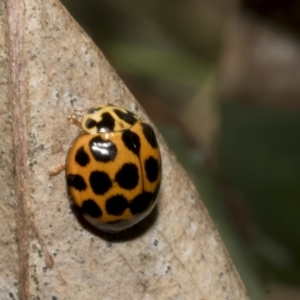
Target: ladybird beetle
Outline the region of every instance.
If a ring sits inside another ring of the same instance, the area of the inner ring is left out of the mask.
[[[80,210],[83,215],[91,224],[104,231],[115,232],[123,230],[139,222],[149,214],[155,205],[161,182],[161,157],[159,147],[153,130],[150,125],[139,120],[135,114],[122,108],[111,105],[101,105],[89,110],[83,117],[81,123],[76,119],[74,123],[78,123],[82,130],[81,134],[74,140],[68,152],[66,163],[66,177],[69,193],[74,203]]]

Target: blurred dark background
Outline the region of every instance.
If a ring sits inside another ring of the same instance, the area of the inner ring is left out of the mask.
[[[74,17],[98,45],[110,62],[145,109],[193,180],[213,218],[247,287],[251,299],[288,300],[300,299],[300,86],[300,1],[250,0],[239,1],[235,0],[175,0],[63,0],[64,4]]]

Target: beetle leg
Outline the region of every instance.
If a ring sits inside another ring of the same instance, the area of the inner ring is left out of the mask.
[[[52,177],[57,175],[63,171],[64,169],[65,171],[65,164],[61,164],[63,165],[60,165],[56,167],[52,170],[48,172],[49,176]]]

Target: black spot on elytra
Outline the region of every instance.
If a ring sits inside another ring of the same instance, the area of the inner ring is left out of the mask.
[[[66,176],[67,180],[67,184],[69,187],[73,187],[77,190],[81,191],[85,190],[87,186],[85,182],[83,177],[79,175],[75,174],[70,174]]]
[[[112,187],[112,183],[107,173],[100,171],[94,171],[92,172],[91,173],[89,179],[91,187],[93,191],[96,195],[103,195]]]
[[[141,123],[143,130],[144,135],[149,144],[154,148],[158,148],[156,147],[158,146],[155,134],[151,126],[146,123]]]
[[[141,145],[139,136],[135,133],[129,130],[124,130],[122,134],[122,139],[124,143],[125,146],[134,153],[134,154],[139,155]]]
[[[147,179],[151,182],[153,182],[157,180],[159,173],[159,164],[157,160],[151,156],[150,157],[146,159],[145,163],[145,167]]]
[[[118,109],[114,109],[114,111],[117,115],[119,118],[132,125],[136,123],[137,120],[133,113],[132,113],[128,111],[124,112]]]
[[[92,154],[95,159],[96,160],[100,162],[107,162],[112,161],[115,159],[117,152],[117,148],[115,144],[110,140],[106,140],[102,139],[100,135],[96,136],[90,140],[89,144],[90,150]]]
[[[90,161],[90,159],[88,155],[85,151],[83,147],[80,147],[77,151],[75,156],[75,160],[80,166],[85,167]]]
[[[120,195],[117,195],[110,198],[106,201],[106,210],[108,214],[116,216],[119,216],[123,214],[126,208],[128,208],[129,204],[127,200],[124,196]]]
[[[88,199],[84,201],[83,200],[82,208],[81,206],[81,211],[82,213],[90,216],[94,218],[98,218],[102,216],[102,211],[101,209],[96,203],[93,199]]]
[[[128,190],[134,189],[137,185],[139,180],[138,169],[136,165],[132,163],[125,163],[117,173],[115,177],[115,180],[120,186],[121,187]]]
[[[140,194],[133,199],[130,203],[130,211],[131,211],[133,215],[143,213],[147,209],[154,198],[154,196],[152,193],[148,192],[143,192],[145,193]]]
[[[86,121],[85,126],[89,129],[91,129],[95,127],[97,128],[97,132],[110,132],[114,131],[115,124],[115,120],[111,115],[110,113],[106,112],[101,115],[102,119],[98,122],[97,123],[94,119],[88,118]]]

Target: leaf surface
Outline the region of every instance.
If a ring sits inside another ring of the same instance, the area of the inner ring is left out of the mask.
[[[1,188],[0,230],[1,234],[0,299],[204,299],[247,299],[245,290],[221,240],[196,191],[182,168],[159,135],[163,164],[163,180],[157,208],[148,219],[133,229],[113,237],[94,230],[80,220],[70,206],[63,172],[55,177],[49,178],[48,171],[64,163],[68,148],[78,133],[78,129],[67,121],[67,116],[75,111],[78,115],[84,110],[99,104],[110,103],[124,107],[136,113],[145,121],[149,121],[142,109],[121,81],[102,54],[57,0],[7,0],[0,2],[0,53],[1,83],[0,96],[1,152],[0,162]]]

